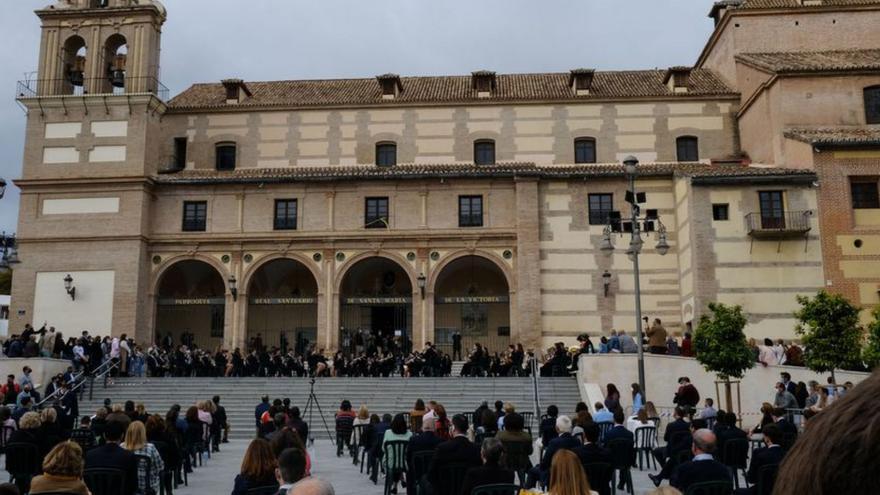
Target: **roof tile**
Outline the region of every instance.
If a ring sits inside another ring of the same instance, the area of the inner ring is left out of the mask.
[[[870,49],[868,50],[853,50],[831,51],[750,53],[744,53],[736,55],[737,60],[778,74],[808,72],[850,71],[859,70],[880,70],[880,49]]]
[[[815,145],[854,146],[865,145],[880,146],[880,125],[870,125],[868,126],[834,126],[812,127],[789,128],[784,131],[785,137]]]

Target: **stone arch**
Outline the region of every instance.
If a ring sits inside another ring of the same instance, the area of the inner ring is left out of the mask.
[[[350,269],[359,262],[371,258],[376,257],[385,258],[398,264],[408,276],[409,280],[414,292],[418,290],[418,283],[417,279],[418,275],[414,273],[414,270],[410,264],[404,257],[392,252],[378,250],[380,251],[370,251],[357,254],[347,259],[343,265],[338,269],[334,280],[333,293],[337,295],[340,293],[340,287]]]
[[[163,276],[167,270],[180,261],[192,260],[204,262],[214,267],[222,277],[225,284],[228,279],[230,274],[226,267],[219,261],[213,257],[197,253],[185,254],[177,255],[162,261],[153,276],[150,285],[150,290],[149,295],[154,296],[157,294],[158,288]]]
[[[494,253],[482,250],[474,250],[462,249],[451,253],[444,256],[436,266],[432,268],[428,277],[426,285],[426,293],[435,293],[437,280],[444,269],[453,261],[469,256],[475,256],[483,258],[493,263],[503,274],[508,285],[509,292],[513,295],[516,291],[516,282],[511,267],[505,263],[503,259]]]
[[[129,48],[128,41],[124,35],[120,33],[114,33],[107,37],[104,43],[102,57],[102,62],[100,67],[102,79],[102,92],[108,93],[118,89],[124,91],[127,87],[129,71],[127,69],[127,60]]]
[[[57,78],[60,85],[60,94],[75,94],[79,91],[85,91],[88,75],[88,63],[89,51],[85,40],[77,34],[67,37],[62,46],[62,74]]]
[[[299,253],[283,253],[279,252],[270,254],[262,257],[258,260],[250,265],[247,269],[243,271],[242,278],[240,283],[241,295],[246,295],[249,289],[253,276],[265,265],[273,261],[281,259],[288,259],[299,262],[303,265],[310,271],[316,282],[318,290],[318,294],[323,294],[325,290],[322,273],[314,266],[314,262],[309,258]]]

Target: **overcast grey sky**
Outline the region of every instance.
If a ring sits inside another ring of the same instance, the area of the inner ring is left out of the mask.
[[[368,77],[387,72],[409,75],[466,74],[481,68],[502,73],[564,71],[578,67],[605,69],[637,69],[693,64],[712,30],[712,21],[706,17],[713,0],[312,0],[164,0],[169,16],[163,32],[161,78],[174,95],[193,82],[209,82],[231,77],[255,80]],[[0,200],[0,230],[16,230],[19,193],[10,181],[21,176],[25,115],[14,100],[15,82],[36,69],[39,46],[39,21],[32,11],[50,4],[52,0],[4,0],[0,28],[7,41],[0,49],[0,176],[10,182],[5,199]]]

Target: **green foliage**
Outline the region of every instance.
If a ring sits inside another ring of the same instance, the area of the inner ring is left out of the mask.
[[[712,314],[702,316],[694,335],[693,342],[696,358],[708,371],[716,373],[723,381],[732,378],[742,378],[745,371],[753,367],[755,363],[754,357],[749,347],[743,330],[747,322],[747,317],[743,314],[741,306],[729,306],[719,303],[710,303],[708,307]]]
[[[797,296],[797,301],[802,307],[794,314],[798,321],[796,332],[801,336],[804,347],[804,360],[807,368],[818,373],[832,372],[836,369],[858,365],[860,361],[863,329],[859,323],[859,309],[839,294],[830,294],[823,290],[814,297]]]
[[[872,310],[872,314],[873,320],[868,324],[867,329],[868,334],[866,347],[863,351],[863,360],[869,369],[876,369],[880,363],[880,305]]]
[[[10,270],[6,270],[4,271],[0,271],[0,295],[11,295],[12,271]]]

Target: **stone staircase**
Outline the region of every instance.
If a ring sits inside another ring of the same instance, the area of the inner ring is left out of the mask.
[[[327,378],[315,380],[315,394],[332,431],[333,415],[343,399],[349,399],[356,410],[362,404],[366,404],[372,414],[395,413],[410,411],[416,399],[435,400],[444,405],[449,413],[471,412],[483,401],[493,402],[499,400],[514,403],[519,411],[535,411],[532,378],[476,378],[458,377],[436,378]],[[250,438],[254,432],[254,409],[264,394],[272,399],[289,397],[293,405],[304,409],[309,395],[309,380],[305,378],[118,378],[107,388],[96,387],[91,401],[86,397],[80,404],[81,414],[93,413],[109,397],[115,404],[129,400],[144,404],[149,412],[164,415],[173,403],[180,404],[184,410],[198,400],[205,400],[219,394],[231,424],[230,436],[234,438]],[[575,378],[541,378],[539,382],[540,403],[543,409],[555,403],[562,413],[572,414],[576,403],[581,400]],[[316,434],[324,429],[316,408],[310,423]],[[308,414],[304,412],[305,420],[309,421]]]

